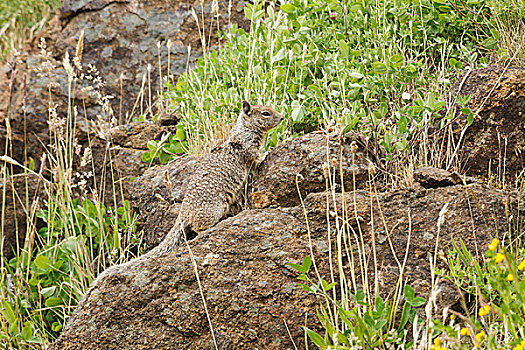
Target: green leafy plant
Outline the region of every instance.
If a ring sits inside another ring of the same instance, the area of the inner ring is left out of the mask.
[[[426,0],[416,1],[381,1],[375,2],[324,0],[294,1],[280,5],[280,12],[272,2],[264,10],[261,3],[247,4],[244,14],[252,21],[249,33],[234,26],[226,33],[219,33],[219,40],[227,39],[218,52],[205,52],[194,69],[180,76],[176,84],[169,84],[165,97],[179,113],[182,125],[188,136],[188,150],[192,152],[199,149],[199,145],[213,140],[217,125],[230,124],[237,114],[242,99],[275,105],[286,117],[286,122],[270,133],[267,144],[271,148],[284,137],[314,130],[335,120],[345,131],[354,130],[375,144],[374,150],[379,158],[390,158],[395,151],[408,151],[410,140],[435,118],[442,118],[439,114],[445,103],[439,99],[451,82],[445,78],[467,64],[473,67],[486,61],[479,46],[493,35],[489,28],[490,8],[487,0],[452,5],[446,2]]]
[[[5,268],[6,275],[11,276],[17,275],[22,278],[7,278],[8,288],[1,292],[3,315],[8,324],[7,334],[1,333],[0,337],[4,339],[8,338],[11,342],[44,343],[46,339],[54,339],[59,335],[65,321],[65,316],[69,315],[83,294],[83,288],[90,283],[97,271],[103,269],[106,262],[102,252],[117,252],[121,236],[126,235],[133,237],[135,231],[136,217],[132,212],[127,201],[117,210],[89,200],[79,201],[75,199],[66,211],[52,205],[47,209],[38,213],[38,217],[47,224],[38,231],[38,245],[30,251],[23,251],[8,262]],[[93,256],[99,256],[98,263],[90,267],[96,270],[83,268],[91,263]]]
[[[174,156],[184,154],[187,150],[186,134],[182,125],[177,125],[177,130],[175,134],[167,133],[159,141],[153,140],[148,141],[147,146],[149,150],[142,155],[142,161],[147,162],[151,162],[158,159],[161,164],[168,163]]]
[[[525,344],[525,281],[524,277],[525,265],[523,250],[509,250],[501,245],[498,239],[494,239],[488,247],[481,261],[470,253],[463,242],[453,242],[453,250],[450,255],[449,260],[450,272],[441,274],[454,283],[468,296],[475,302],[474,310],[464,310],[465,315],[459,314],[448,324],[435,320],[433,327],[435,333],[440,335],[441,341],[452,349],[469,349],[471,344],[484,349],[509,349],[522,350]]]
[[[404,286],[403,294],[405,299],[400,316],[394,303],[385,300],[377,295],[373,304],[366,301],[366,296],[363,291],[359,291],[354,295],[349,296],[354,306],[349,309],[344,308],[339,301],[333,299],[329,291],[336,286],[336,282],[328,283],[323,277],[315,284],[309,272],[312,265],[310,257],[306,256],[301,265],[290,263],[288,264],[300,273],[298,279],[305,282],[299,284],[305,291],[321,296],[330,304],[336,304],[337,315],[331,315],[323,305],[318,313],[319,320],[325,331],[324,336],[317,333],[307,328],[304,329],[312,342],[321,349],[354,349],[356,346],[363,349],[387,348],[393,345],[404,345],[404,348],[410,348],[413,343],[406,338],[406,328],[408,324],[414,324],[416,317],[416,308],[420,307],[427,302],[424,298],[416,297],[414,289],[408,285]],[[340,320],[335,322],[334,317]],[[394,320],[397,316],[400,319]]]

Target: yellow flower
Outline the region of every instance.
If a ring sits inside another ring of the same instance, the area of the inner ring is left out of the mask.
[[[488,249],[492,251],[496,250],[497,247],[499,243],[499,240],[495,238],[494,238],[490,244],[489,243]]]
[[[479,309],[479,316],[484,316],[489,314],[491,309],[492,308],[488,305],[487,305],[483,306],[483,307]]]
[[[523,345],[519,344],[517,345],[512,349],[515,350],[524,350],[524,349]]]
[[[452,319],[453,321],[456,317],[456,315],[452,314],[450,316],[451,321]]]
[[[432,350],[446,350],[446,348],[441,346],[441,340],[439,338],[435,338],[434,341],[434,345],[433,345],[429,348]]]
[[[505,257],[503,254],[499,253],[497,253],[495,258],[495,262],[498,263],[499,263],[504,260],[504,256]]]
[[[464,336],[470,336],[471,334],[469,329],[467,328],[462,328],[460,332],[461,335]]]
[[[518,270],[519,270],[521,271],[525,269],[525,260],[521,262],[518,266]]]
[[[476,340],[479,342],[477,343],[481,343],[481,342],[485,336],[487,334],[483,331],[482,331],[477,334],[476,335]]]
[[[520,344],[522,347],[525,347],[525,340],[523,341],[521,341]]]
[[[513,281],[514,279],[514,277],[512,273],[509,273],[508,277],[507,275],[507,280],[509,281]]]

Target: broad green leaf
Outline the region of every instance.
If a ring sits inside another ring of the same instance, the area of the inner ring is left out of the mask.
[[[291,105],[292,105],[292,109],[293,107],[291,118],[292,116],[292,121],[296,122],[300,122],[303,118],[304,115],[303,110],[299,101],[293,101]]]
[[[376,327],[375,325],[376,330],[380,330],[381,329],[387,324],[387,320],[383,319],[381,320],[380,320],[376,323]]]
[[[375,328],[375,322],[372,317],[371,317],[369,313],[365,313],[363,318],[366,325],[373,329]]]
[[[55,306],[60,305],[63,303],[62,299],[58,297],[54,297],[46,299],[45,304],[47,307],[51,307]]]
[[[38,268],[44,269],[48,269],[51,265],[50,259],[43,255],[41,255],[37,257],[36,256],[35,263]]]
[[[10,304],[7,300],[4,300],[3,303],[4,308],[3,313],[9,324],[12,324],[16,322],[16,318],[12,308]]]
[[[413,300],[412,305],[414,307],[418,307],[423,305],[427,302],[426,301],[425,299],[421,297],[418,297]]]
[[[57,260],[53,265],[53,266],[55,269],[59,269],[63,266],[64,262],[64,260]]]
[[[411,304],[415,297],[415,292],[413,288],[409,285],[405,285],[404,290],[404,294],[405,298],[409,304]]]
[[[496,47],[498,43],[494,38],[487,38],[483,43],[484,46],[488,49],[492,49],[496,48]]]
[[[387,66],[383,63],[377,61],[372,64],[374,72],[379,73],[383,73],[387,72]]]
[[[402,330],[404,328],[408,321],[409,317],[410,305],[406,302],[403,307],[401,317],[399,321],[398,332]]]
[[[473,114],[469,114],[467,117],[467,122],[468,126],[472,125],[473,121],[474,121],[474,117]]]
[[[165,164],[169,162],[171,160],[171,156],[168,153],[164,152],[160,152],[159,159],[159,160],[161,164]]]
[[[141,160],[144,162],[150,162],[152,160],[151,156],[149,152],[144,152],[142,155]]]
[[[147,142],[147,148],[153,151],[155,151],[158,147],[158,141],[152,140],[151,140]]]
[[[257,10],[253,16],[253,19],[254,21],[260,18],[264,15],[264,11],[262,10],[258,10],[258,12]]]
[[[282,60],[285,56],[285,50],[286,49],[282,48],[277,52],[277,54],[271,58],[271,62],[272,64]]]
[[[395,55],[391,57],[390,56],[390,61],[393,63],[398,63],[403,61],[404,60],[403,56],[399,55]]]
[[[52,330],[56,332],[59,332],[62,328],[62,324],[58,322],[53,322],[52,326]]]
[[[346,125],[344,132],[346,133],[355,128],[359,122],[360,121],[360,117],[354,117],[356,118],[352,118],[350,122]]]
[[[50,287],[44,288],[41,290],[41,294],[47,298],[51,297],[55,292],[57,288],[56,286],[52,286]]]
[[[302,283],[298,283],[299,286],[304,290],[308,292],[313,292],[313,290],[308,286]]]
[[[244,12],[247,19],[251,20],[252,18],[252,10],[249,6],[245,6],[244,8]]]
[[[9,328],[9,333],[14,336],[19,334],[20,333],[18,327],[18,320],[14,320],[16,321],[12,323]]]
[[[26,321],[21,333],[23,340],[28,341],[33,335],[33,330],[29,321]]]
[[[344,41],[346,40],[341,39],[340,41],[339,39],[339,47],[340,51],[343,56],[348,56],[349,54],[349,49],[348,44]]]
[[[363,305],[368,305],[364,300],[366,296],[363,290],[358,290],[355,295],[355,299],[358,304]]]
[[[358,81],[364,78],[364,75],[358,72],[351,72],[350,74],[349,72],[349,77],[353,80],[358,80]]]
[[[307,255],[303,260],[302,266],[306,273],[309,270],[312,264],[312,262],[310,256]]]
[[[326,345],[327,345],[322,337],[318,334],[307,328],[304,328],[310,339],[316,346],[322,347]]]
[[[289,4],[285,4],[280,7],[283,12],[287,14],[291,14],[295,12],[296,11],[296,7],[294,5],[287,3]]]
[[[71,237],[69,238],[61,244],[61,247],[70,252],[75,252],[78,243],[77,241],[77,237]]]
[[[289,267],[290,266],[294,269],[302,273],[304,273],[308,271],[304,269],[302,265],[300,265],[292,263],[288,263]]]
[[[177,125],[177,130],[175,135],[177,139],[181,141],[185,139],[186,138],[186,134],[183,126],[181,126]]]
[[[177,154],[183,154],[185,152],[184,148],[183,143],[180,142],[176,144],[174,148],[174,152]]]
[[[376,310],[379,314],[383,314],[383,313],[385,310],[385,306],[384,302],[382,298],[378,296],[376,299],[375,304]]]
[[[406,116],[405,115],[401,115],[400,120],[399,118],[397,125],[398,123],[398,128],[400,133],[404,134],[407,130],[408,120]]]

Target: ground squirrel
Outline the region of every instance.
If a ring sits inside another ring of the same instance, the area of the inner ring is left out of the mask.
[[[204,156],[198,161],[196,170],[189,180],[184,198],[177,218],[173,227],[161,243],[146,254],[126,263],[114,266],[106,270],[96,279],[79,304],[77,310],[89,296],[91,291],[105,276],[117,274],[130,268],[139,265],[147,259],[160,256],[173,250],[185,239],[185,235],[192,231],[201,232],[215,225],[222,219],[227,216],[242,192],[250,172],[259,161],[261,157],[260,151],[266,132],[280,123],[284,117],[271,107],[263,106],[251,106],[248,102],[242,101],[242,108],[236,124],[231,131],[228,139],[223,143],[212,150],[210,154]]]

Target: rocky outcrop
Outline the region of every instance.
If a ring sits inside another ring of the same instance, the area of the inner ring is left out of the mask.
[[[513,67],[490,66],[486,68],[469,71],[458,78],[451,90],[451,96],[455,98],[458,94],[464,97],[470,95],[471,99],[467,106],[478,115],[465,132],[463,143],[458,154],[467,173],[471,175],[490,176],[512,181],[523,172],[525,165],[525,122],[523,117],[525,112],[525,68]],[[458,112],[459,118],[453,123],[458,140],[466,123],[466,116]]]
[[[71,320],[70,324],[54,345],[52,349],[202,349],[215,348],[207,317],[208,312],[218,349],[304,349],[304,333],[301,326],[320,329],[313,313],[320,301],[297,286],[296,273],[286,264],[301,262],[305,256],[313,254],[321,276],[331,281],[329,251],[334,257],[338,233],[348,248],[352,244],[355,261],[353,268],[348,255],[341,258],[344,276],[340,276],[338,267],[333,270],[334,281],[344,278],[351,282],[351,271],[355,271],[357,288],[364,286],[361,271],[367,271],[368,283],[373,291],[376,283],[384,297],[392,297],[399,279],[412,285],[420,295],[428,296],[431,288],[430,260],[436,255],[438,267],[445,268],[445,257],[453,241],[463,241],[474,254],[481,251],[497,232],[505,232],[509,227],[506,218],[519,207],[515,196],[475,183],[465,185],[440,181],[455,176],[426,168],[424,182],[435,184],[427,189],[420,184],[414,188],[378,193],[367,188],[353,190],[343,183],[347,191],[344,196],[334,185],[327,191],[317,184],[318,178],[303,177],[303,187],[313,189],[305,194],[304,205],[245,210],[202,233],[189,243],[195,262],[207,307],[203,303],[191,258],[186,245],[160,258],[147,261],[144,266],[105,278]],[[168,221],[175,216],[175,209],[165,216],[160,216],[170,201],[182,198],[184,180],[195,159],[188,158],[155,173],[154,169],[134,181],[135,188],[147,199],[142,218],[152,212],[157,221]],[[261,168],[256,183],[267,186],[261,179],[270,178],[271,162],[301,164],[318,158],[303,157],[302,142],[293,142],[281,146],[269,154]],[[458,308],[459,294],[442,281],[437,281],[441,305]],[[326,137],[307,135],[303,138],[313,149],[314,139],[320,149],[326,146]],[[339,166],[327,162],[332,171]],[[160,228],[151,222],[144,227]],[[436,224],[441,216],[442,222],[439,231]],[[516,212],[514,218],[524,217]],[[338,266],[335,258],[331,266]]]

